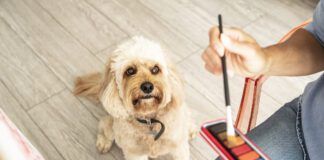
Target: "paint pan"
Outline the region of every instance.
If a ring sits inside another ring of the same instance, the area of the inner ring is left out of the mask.
[[[237,129],[235,129],[235,133],[236,135],[235,139],[236,140],[231,143],[228,142],[226,131],[226,121],[224,120],[217,120],[219,121],[215,121],[204,124],[202,127],[201,135],[209,144],[220,156],[222,159],[227,160],[267,160],[271,159],[267,157],[256,145]]]

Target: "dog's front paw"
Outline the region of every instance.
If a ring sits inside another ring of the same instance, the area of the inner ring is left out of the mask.
[[[98,134],[97,139],[96,146],[99,152],[103,154],[103,153],[107,153],[110,149],[113,143],[113,141],[106,138],[104,135]]]

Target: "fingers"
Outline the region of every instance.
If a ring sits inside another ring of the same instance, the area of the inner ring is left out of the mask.
[[[220,38],[220,35],[219,30],[217,26],[215,26],[211,28],[209,32],[209,39],[210,43],[209,41],[210,47],[211,47],[215,50],[218,55],[223,56],[224,54],[224,47],[221,42],[219,38]]]
[[[221,62],[220,58],[211,47],[208,47],[204,52],[202,55],[202,58],[205,62],[205,68],[209,71],[214,74],[220,74],[221,72]]]
[[[242,55],[244,53],[249,53],[251,52],[247,49],[251,49],[245,45],[251,43],[256,43],[254,39],[249,35],[240,29],[236,28],[225,28],[224,30],[224,34],[220,35],[219,30],[217,26],[215,26],[210,29],[209,34],[210,47],[216,51],[216,52],[219,56],[223,56],[225,51],[225,47],[227,49],[229,48],[231,52],[234,52]]]
[[[256,44],[256,41],[249,35],[240,29],[236,28],[225,28],[224,30],[224,34],[222,34],[220,39],[222,44],[226,47],[225,48],[231,52],[233,52],[242,56],[251,56],[251,55],[254,51],[255,46],[254,48],[253,44]]]
[[[209,31],[209,36],[210,44],[211,46],[216,43],[220,43],[219,39],[220,37],[219,31],[217,26],[213,26]]]
[[[224,28],[224,34],[231,38],[232,39],[242,42],[247,42],[254,43],[255,41],[255,39],[248,34],[242,30],[237,28],[232,27],[230,28]]]
[[[244,57],[252,56],[255,51],[254,45],[248,42],[243,42],[236,40],[233,39],[228,36],[223,34],[222,36],[221,34],[221,41],[227,50],[233,53],[240,55]]]
[[[224,28],[224,33],[220,35],[219,31],[217,26],[215,26],[210,29],[209,36],[210,43],[202,56],[203,60],[206,62],[205,67],[210,73],[218,74],[222,73],[221,58],[225,53],[226,55],[228,74],[230,75],[235,72],[240,75],[247,76],[253,76],[256,71],[253,71],[261,67],[255,66],[263,62],[262,57],[262,52],[261,48],[258,44],[253,37],[241,30],[236,28]]]
[[[215,52],[211,47],[208,47],[204,52],[202,55],[202,59],[204,60],[205,64],[205,68],[210,72],[216,75],[222,74],[222,64],[221,59]],[[226,53],[226,57],[228,75],[231,77],[234,76],[233,59],[232,57],[236,56],[235,55],[235,54]]]
[[[206,63],[205,65],[205,69],[209,71],[211,73],[215,75],[218,75],[222,73],[218,70],[214,68]]]

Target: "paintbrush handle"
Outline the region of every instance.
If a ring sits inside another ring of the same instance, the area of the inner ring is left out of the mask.
[[[223,75],[224,88],[225,102],[226,106],[230,106],[231,105],[230,100],[229,91],[228,76],[227,71],[226,58],[225,53],[224,54],[221,58],[222,67]],[[219,28],[220,36],[223,32],[222,17],[221,15],[218,15]],[[225,52],[225,50],[223,51]]]
[[[226,106],[230,106],[231,105],[230,100],[229,89],[228,78],[227,69],[226,60],[225,53],[223,57],[221,57],[222,64],[223,76],[224,87],[225,101]]]

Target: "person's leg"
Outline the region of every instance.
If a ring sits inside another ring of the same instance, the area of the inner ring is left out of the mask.
[[[304,153],[298,139],[296,127],[297,119],[297,114],[299,105],[298,98],[291,102],[286,104],[264,122],[247,134],[247,136],[257,144],[271,159],[280,160],[304,160]]]

